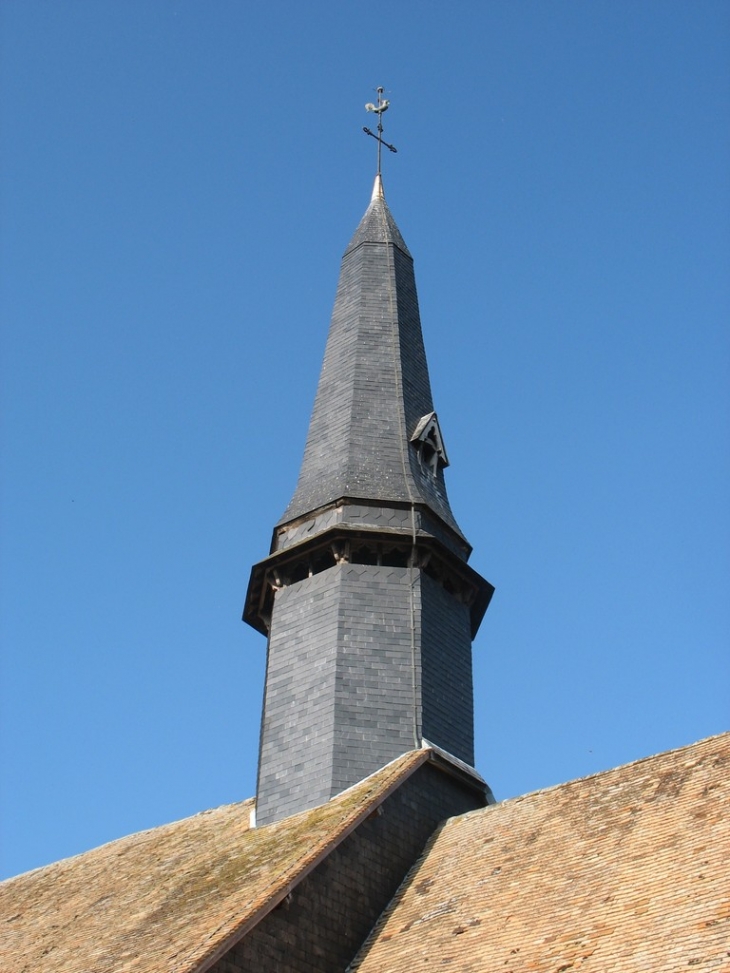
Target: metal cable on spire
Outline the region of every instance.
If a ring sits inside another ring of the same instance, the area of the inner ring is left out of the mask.
[[[364,133],[376,139],[378,143],[377,158],[377,176],[381,176],[381,158],[382,146],[385,145],[391,152],[396,153],[397,151],[396,147],[384,141],[382,137],[383,130],[382,117],[384,112],[388,110],[390,104],[389,100],[383,98],[384,90],[383,86],[376,89],[377,97],[377,104],[371,103],[366,103],[365,110],[377,114],[378,120],[377,135],[367,127],[363,127]]]

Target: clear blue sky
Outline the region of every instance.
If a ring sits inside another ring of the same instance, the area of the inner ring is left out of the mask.
[[[254,792],[265,641],[239,621],[250,565],[267,554],[271,530],[293,492],[321,361],[341,255],[369,200],[375,162],[363,105],[383,83],[391,101],[386,132],[400,151],[385,160],[386,197],[416,261],[422,317],[436,404],[451,461],[447,482],[453,510],[475,548],[471,563],[498,589],[474,647],[478,766],[500,799],[544,787],[717,733],[730,725],[730,434],[730,4],[705,0],[401,3],[108,0],[5,0],[0,6],[2,417],[2,875],[13,874],[129,833],[249,796]]]

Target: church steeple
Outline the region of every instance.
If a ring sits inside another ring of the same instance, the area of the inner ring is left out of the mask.
[[[471,643],[493,592],[492,586],[466,564],[471,549],[451,513],[443,478],[448,456],[433,403],[421,329],[412,258],[386,203],[379,171],[370,203],[343,256],[330,331],[297,486],[292,499],[275,528],[269,556],[252,569],[243,618],[269,638],[259,760],[256,820],[262,825],[326,801],[405,752],[429,743],[446,752],[462,769],[474,765]],[[484,784],[474,771],[471,779],[477,790]],[[378,94],[380,114],[387,107]]]
[[[344,254],[330,331],[297,488],[281,520],[282,525],[344,498],[370,502],[426,505],[463,542],[447,500],[443,472],[447,461],[440,430],[433,441],[419,440],[419,422],[438,429],[422,337],[412,258],[386,203],[378,175],[370,204]]]

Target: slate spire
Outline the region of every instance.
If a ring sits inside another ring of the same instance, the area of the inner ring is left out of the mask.
[[[460,533],[450,508],[444,482],[445,450],[430,464],[423,461],[422,451],[411,444],[419,422],[434,412],[429,376],[422,336],[412,257],[385,201],[381,178],[377,175],[371,202],[343,256],[330,332],[296,491],[281,520],[285,523],[344,498],[425,505],[456,533]]]
[[[443,749],[460,767],[473,765],[473,711],[470,646],[494,589],[466,564],[471,549],[453,517],[446,493],[443,471],[449,462],[433,401],[422,336],[412,257],[387,205],[378,174],[369,206],[344,253],[327,344],[296,490],[273,534],[270,555],[252,569],[243,618],[269,638],[257,792],[257,821],[267,823],[324,802],[407,751],[429,743]],[[470,771],[473,786],[485,787],[476,772]]]

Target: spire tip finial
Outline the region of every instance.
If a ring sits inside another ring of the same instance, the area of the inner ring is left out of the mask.
[[[371,203],[376,201],[378,199],[384,199],[384,192],[381,173],[378,173],[375,178],[371,198]]]

